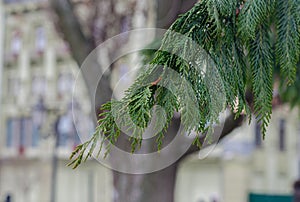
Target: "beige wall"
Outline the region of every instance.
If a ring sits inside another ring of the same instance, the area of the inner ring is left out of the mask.
[[[247,169],[248,164],[248,160],[246,159],[242,159],[236,158],[238,159],[225,160],[223,163],[223,188],[222,186],[223,196],[224,202],[232,202],[247,201],[248,194],[249,188],[249,169]]]
[[[34,160],[22,159],[8,160],[1,168],[0,174],[1,178],[0,189],[0,197],[1,201],[5,195],[9,193],[12,195],[13,201],[20,202],[38,202],[42,201],[44,202],[49,201],[50,196],[51,172],[51,161],[47,161],[39,159]],[[61,160],[59,163],[58,169],[56,193],[56,201],[59,202],[67,202],[65,201],[79,202],[85,201],[90,202],[94,201],[109,202],[111,201],[112,191],[111,186],[112,182],[110,170],[102,166],[97,161],[90,161],[74,171],[65,165],[69,162],[65,160]]]
[[[218,196],[216,197],[221,197],[222,191],[222,175],[223,175],[219,158],[214,158],[214,157],[206,159],[201,162],[197,160],[197,155],[196,155],[183,162],[179,169],[177,176],[177,180],[175,194],[175,202],[187,202],[185,201],[193,202],[203,202],[200,200],[209,201],[211,197]]]
[[[1,175],[0,192],[0,199],[2,200],[9,193],[12,197],[13,201],[23,202],[34,201],[41,201],[41,199],[47,200],[49,199],[50,181],[48,173],[50,173],[50,168],[49,164],[45,163],[41,164],[39,160],[32,160],[32,161],[25,159],[14,159],[16,160],[3,161],[4,165],[1,166],[1,170],[0,177]]]
[[[66,165],[68,161],[61,161],[60,164],[58,176],[57,197],[57,201],[60,202],[70,201],[75,202],[84,202],[82,201],[91,202],[110,202],[112,198],[112,176],[110,170],[100,164],[96,160],[92,160],[84,164],[78,168],[80,169],[72,170],[64,165]]]

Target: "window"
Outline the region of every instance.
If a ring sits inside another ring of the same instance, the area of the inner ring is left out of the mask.
[[[20,53],[22,47],[22,43],[21,32],[17,30],[16,29],[13,33],[11,43],[11,52],[13,56],[17,57]]]
[[[32,93],[37,96],[43,96],[45,94],[46,90],[46,81],[44,76],[35,76],[34,78],[33,76],[32,83]]]
[[[28,131],[25,131],[28,129],[26,124],[26,120],[24,119],[20,119],[20,140],[19,138],[20,145],[19,143],[20,147],[24,148],[26,145],[26,136]]]
[[[85,139],[90,138],[90,134],[89,133],[93,134],[94,130],[93,123],[91,119],[84,114],[80,114],[80,116],[74,116],[73,118],[73,114],[72,110],[69,110],[68,112],[61,116],[59,118],[56,123],[56,131],[58,135],[58,145],[61,147],[74,147],[78,146],[81,142],[81,138]]]
[[[62,96],[66,94],[71,94],[73,85],[73,78],[71,73],[62,73],[64,74],[60,74],[58,81],[58,91],[60,96]]]
[[[285,141],[286,143],[286,123],[285,119],[280,119],[279,122],[279,149],[280,151],[284,151],[286,148]]]
[[[258,148],[262,147],[262,143],[261,128],[261,124],[260,122],[256,122],[255,129],[255,146]]]
[[[7,94],[9,97],[13,97],[15,98],[19,95],[20,91],[20,86],[21,88],[20,82],[21,84],[20,79],[16,78],[8,78],[7,83]]]
[[[72,115],[71,112],[60,117],[57,124],[58,141],[58,145],[61,146],[67,146],[67,144],[75,135],[75,130],[74,128]]]
[[[20,141],[20,145],[24,147],[34,147],[38,146],[39,136],[40,138],[39,131],[36,126],[34,126],[32,118],[21,118],[21,131],[20,136],[21,134]]]
[[[40,54],[44,52],[46,45],[46,36],[44,27],[40,26],[36,28],[36,34],[35,47],[37,52],[40,53]]]
[[[32,142],[31,146],[33,147],[37,147],[38,146],[39,138],[40,140],[39,128],[37,126],[33,125],[32,128],[32,139],[31,144]]]
[[[20,124],[19,119],[13,118],[11,118],[7,120],[6,127],[6,134],[7,132],[6,139],[6,145],[8,148],[15,147],[18,145],[18,138],[20,131]]]
[[[23,117],[19,118],[9,118],[7,119],[6,128],[6,147],[11,148],[21,148],[23,149],[27,147],[34,147],[38,146],[39,136],[39,135],[38,131],[36,127],[34,127],[32,119],[29,117]]]

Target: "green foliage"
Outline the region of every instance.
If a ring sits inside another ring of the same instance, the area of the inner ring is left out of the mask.
[[[294,82],[296,75],[296,65],[299,60],[300,50],[300,45],[299,12],[299,8],[300,0],[278,0],[276,14],[277,19],[276,23],[278,38],[276,46],[276,55],[277,61],[281,68],[281,72],[287,80],[290,85]]]
[[[212,125],[218,122],[219,114],[228,106],[238,116],[242,113],[247,113],[250,117],[251,111],[245,97],[245,91],[250,88],[254,95],[254,113],[262,126],[262,134],[265,135],[272,111],[273,85],[273,73],[276,66],[281,69],[280,79],[287,82],[291,89],[296,78],[298,85],[299,81],[296,65],[299,61],[300,49],[300,0],[202,0],[190,10],[178,18],[166,33],[159,49],[152,55],[152,51],[148,51],[146,60],[151,60],[150,65],[143,69],[132,86],[128,89],[124,98],[119,101],[111,101],[103,106],[96,131],[91,140],[77,147],[71,158],[76,157],[70,165],[78,166],[83,159],[84,153],[86,158],[91,156],[98,142],[108,140],[105,144],[108,153],[111,144],[117,141],[121,130],[132,134],[130,139],[133,152],[142,145],[142,135],[152,119],[155,118],[155,127],[161,129],[156,132],[158,149],[162,146],[164,134],[172,118],[175,111],[180,112],[185,131],[210,134],[214,131]],[[294,101],[298,91],[294,89],[294,94],[288,95]],[[201,142],[196,137],[195,144],[201,146]],[[100,133],[106,138],[100,140]]]
[[[286,103],[290,103],[290,106],[293,107],[299,107],[300,109],[300,98],[299,94],[300,90],[300,63],[298,63],[296,76],[295,81],[293,85],[288,85],[288,86],[283,82],[282,81],[279,90],[280,96],[283,102]]]
[[[257,30],[261,25],[267,22],[274,11],[275,2],[277,1],[273,0],[251,0],[245,2],[242,9],[238,19],[239,27],[239,31],[241,35],[244,40],[255,39]],[[284,12],[283,10],[280,12]]]
[[[258,122],[261,122],[262,134],[265,135],[267,126],[269,121],[271,117],[272,108],[273,90],[273,67],[275,63],[273,56],[273,51],[270,43],[269,34],[268,30],[266,25],[261,25],[257,33],[256,38],[249,42],[249,59],[252,75],[252,81],[253,91],[255,99],[254,108],[258,118]]]

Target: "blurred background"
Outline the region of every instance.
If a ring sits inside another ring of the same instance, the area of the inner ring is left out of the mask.
[[[76,170],[66,167],[70,153],[80,142],[79,136],[88,138],[94,131],[94,125],[88,84],[89,78],[78,74],[80,64],[92,49],[114,35],[137,28],[153,27],[168,28],[180,13],[184,12],[194,4],[195,0],[180,0],[172,1],[128,0],[124,1],[112,0],[52,0],[0,0],[0,136],[0,202],[93,202],[128,201],[120,198],[113,173],[95,160],[90,159]],[[171,200],[178,202],[260,202],[265,201],[292,202],[295,181],[300,178],[300,120],[297,108],[292,109],[284,105],[277,105],[274,110],[266,141],[262,141],[259,124],[253,120],[250,125],[245,123],[222,141],[207,158],[200,160],[197,151],[177,163],[175,175],[170,175],[174,185]],[[131,70],[132,60],[124,58],[116,62],[108,73],[112,79],[109,84],[113,88],[119,80]],[[113,47],[104,54],[101,64],[106,62],[105,58],[110,56],[117,47]],[[72,109],[80,115],[78,120],[73,120]],[[75,81],[77,88],[72,105],[72,94]],[[134,184],[126,183],[121,187],[134,187]],[[124,39],[127,44],[132,39]],[[70,19],[77,20],[73,25]]]

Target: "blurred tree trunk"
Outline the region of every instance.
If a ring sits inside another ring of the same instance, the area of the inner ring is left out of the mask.
[[[120,173],[115,171],[113,172],[114,186],[115,190],[114,191],[114,202],[174,202],[174,195],[176,176],[178,163],[175,163],[170,166],[162,170],[153,173],[140,175],[136,175]]]
[[[84,20],[80,19],[76,14],[76,6],[69,0],[52,0],[51,5],[57,16],[56,24],[66,40],[70,45],[71,53],[78,64],[80,66],[89,53],[100,43],[113,36],[123,31],[129,31],[121,29],[125,20],[134,16],[133,12],[137,4],[136,0],[127,1],[122,4],[128,6],[123,14],[116,9],[116,4],[124,0],[106,0],[96,1],[90,0],[87,6],[91,10],[90,17]],[[177,168],[180,161],[179,159],[177,162],[162,170],[153,173],[140,175],[125,174],[113,170],[113,179],[114,191],[113,202],[173,202]],[[176,19],[179,14],[189,9],[197,1],[193,0],[156,0],[156,26],[159,28],[168,28],[172,22]],[[103,77],[97,87],[96,100],[92,100],[92,104],[97,110],[104,103],[111,99],[112,93],[109,75]],[[90,61],[94,64],[90,64],[91,68],[89,71],[82,72],[86,82],[87,87],[91,95],[96,91],[92,86],[103,72],[99,72],[101,64],[96,61]],[[222,137],[225,136],[242,123],[243,117],[235,121],[231,115],[225,124],[225,128]],[[180,123],[178,119],[171,124],[166,137],[171,137],[176,133]],[[123,147],[128,147],[128,141],[120,141],[117,142]],[[198,148],[192,147],[184,156],[198,150]],[[112,159],[114,159],[114,154],[112,153]]]
[[[114,198],[114,202],[174,202],[174,196],[176,177],[177,169],[179,161],[174,163],[168,167],[159,171],[147,174],[126,174],[115,171],[113,171]],[[180,118],[174,118],[167,132],[165,139],[166,144],[172,141],[172,137],[178,132],[180,123]],[[156,141],[146,141],[142,144],[147,144],[147,146],[141,148],[141,152],[148,153],[146,148],[155,148]],[[122,138],[118,140],[118,147],[120,144],[124,145],[126,140]],[[130,149],[130,144],[127,144],[125,150]],[[147,161],[148,165],[154,162]],[[130,159],[127,162],[131,164]],[[176,156],[176,154],[173,155]]]

